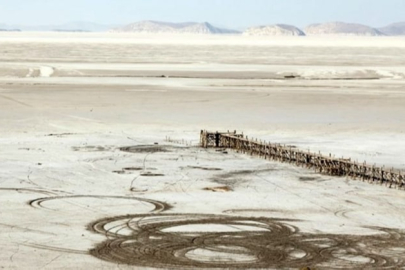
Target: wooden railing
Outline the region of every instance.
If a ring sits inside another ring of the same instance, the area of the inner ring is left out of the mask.
[[[359,163],[351,161],[351,159],[337,159],[330,156],[324,156],[319,153],[313,153],[300,150],[293,146],[287,146],[279,144],[265,142],[249,139],[242,134],[238,134],[236,131],[232,132],[217,132],[201,131],[200,145],[205,148],[213,147],[218,148],[226,148],[233,149],[240,153],[255,155],[266,159],[289,163],[313,169],[317,172],[333,176],[350,177],[373,183],[385,184],[391,188],[393,186],[401,188],[405,186],[405,173],[401,171],[393,169],[387,169],[384,167],[371,166],[366,163]]]

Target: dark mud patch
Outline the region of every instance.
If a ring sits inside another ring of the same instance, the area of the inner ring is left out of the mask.
[[[130,190],[131,192],[138,193],[143,193],[149,191],[147,189],[143,190],[136,189],[135,187],[131,187]]]
[[[128,168],[123,168],[124,171],[141,171],[145,168],[141,167],[126,167]]]
[[[362,236],[355,235],[313,234],[300,231],[298,227],[288,224],[291,220],[285,220],[260,217],[237,217],[222,215],[177,214],[149,214],[121,216],[102,219],[88,225],[89,230],[105,236],[106,240],[90,250],[90,254],[102,260],[117,264],[124,264],[136,267],[153,267],[167,269],[223,268],[232,269],[303,269],[308,268],[315,269],[399,269],[405,267],[405,260],[403,255],[405,251],[405,231],[382,228],[369,228],[375,230],[381,234]]]
[[[102,152],[111,151],[115,149],[115,147],[113,146],[82,146],[78,147],[72,147],[73,152],[74,151],[87,152]]]
[[[220,187],[209,187],[202,189],[206,191],[217,192],[230,192],[234,190],[228,186],[222,186]]]
[[[77,135],[77,133],[61,133],[57,134],[51,134],[45,135],[48,137],[63,137],[68,136]]]
[[[133,174],[134,172],[141,171],[151,171],[158,170],[155,168],[145,168],[145,169],[142,167],[126,167],[128,168],[124,168],[121,170],[113,171],[113,173],[120,174]]]
[[[285,74],[284,79],[293,79],[300,78],[300,76],[298,75],[286,75]]]
[[[299,177],[299,181],[305,182],[318,181],[322,181],[322,179],[318,177],[308,177],[302,176],[304,177]]]
[[[319,182],[317,183],[328,181],[328,180],[321,177],[311,176],[302,176],[298,177],[298,180],[302,182]]]
[[[226,173],[218,175],[220,177],[223,179],[227,179],[237,177],[254,175],[262,173],[265,173],[275,171],[275,169],[271,168],[266,168],[266,169],[248,170],[239,170],[233,171]]]
[[[174,148],[171,146],[151,145],[136,145],[138,146],[133,146],[123,147],[119,148],[120,151],[132,153],[149,153],[166,152],[170,152],[169,148]]]
[[[166,175],[158,173],[153,173],[147,172],[146,173],[142,173],[141,176],[148,177],[161,177]]]
[[[216,183],[226,186],[230,186],[234,188],[239,185],[240,185],[252,180],[250,178],[257,175],[257,174],[269,172],[276,170],[271,168],[269,169],[247,170],[241,170],[233,171],[221,174],[218,174],[212,177],[211,180]]]
[[[223,154],[228,154],[228,153],[227,149],[217,149],[214,151],[219,152]]]
[[[44,152],[46,151],[40,148],[19,148],[18,150],[29,151],[33,151]]]
[[[154,168],[150,168],[136,167],[126,167],[128,168],[123,168],[123,170],[128,171],[143,171],[141,170],[154,171],[158,169]]]
[[[192,169],[196,169],[208,171],[222,171],[222,169],[220,168],[212,168],[208,167],[192,166],[187,166],[187,168]]]
[[[118,170],[120,171],[113,171],[113,173],[118,174],[124,175],[122,174],[129,174],[127,172],[123,170]]]

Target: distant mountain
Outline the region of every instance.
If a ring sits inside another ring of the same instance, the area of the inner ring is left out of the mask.
[[[202,23],[192,22],[176,23],[153,21],[142,21],[122,26],[101,24],[89,22],[72,22],[64,24],[55,25],[40,25],[36,26],[0,24],[0,32],[38,31],[69,32],[103,32],[152,33],[175,33],[204,34],[242,34],[248,36],[294,36],[317,35],[336,35],[359,36],[405,36],[405,22],[394,23],[384,27],[376,28],[360,24],[340,22],[332,22],[310,25],[303,30],[292,25],[282,24],[267,25],[247,28],[246,30],[240,29],[241,31],[214,26],[207,22]]]
[[[305,28],[306,35],[340,35],[361,36],[378,36],[385,35],[377,29],[364,25],[351,23],[337,22],[330,22],[328,23],[318,24],[314,24],[309,26]]]
[[[202,23],[191,22],[179,23],[174,23],[154,21],[141,21],[118,28],[111,30],[111,32],[120,32],[143,33],[178,33],[201,34],[236,34],[241,32],[234,30],[218,28],[206,22]]]
[[[291,25],[281,24],[277,24],[275,25],[261,26],[248,28],[243,34],[245,35],[252,36],[305,36],[305,34],[303,31],[296,27]]]
[[[401,22],[397,23],[394,23],[382,28],[379,28],[378,30],[386,35],[393,36],[400,36],[405,35],[405,22]]]

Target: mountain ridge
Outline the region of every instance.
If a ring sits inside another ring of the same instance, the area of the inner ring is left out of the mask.
[[[116,32],[139,33],[174,33],[207,34],[239,34],[240,32],[235,30],[215,27],[211,24],[207,22],[200,23],[194,22],[190,22],[176,23],[147,20],[133,23],[111,30],[111,32]]]
[[[377,29],[386,35],[391,36],[404,36],[405,34],[405,22],[396,22],[398,23],[393,23],[383,27]]]
[[[380,36],[385,35],[375,28],[366,25],[353,23],[337,22],[328,22],[326,23],[322,23],[312,24],[306,27],[303,31],[308,35],[338,35],[359,36]]]
[[[305,35],[304,31],[303,31],[297,27],[292,25],[282,24],[276,24],[272,25],[264,25],[255,27],[251,27],[244,31],[243,34],[247,36],[305,36]]]
[[[84,21],[72,22],[63,24],[30,26],[19,25],[15,25],[0,23],[0,30],[3,32],[24,31],[69,32],[111,32],[144,33],[177,33],[206,34],[242,34],[246,36],[286,36],[337,35],[360,36],[405,36],[405,22],[396,22],[383,27],[373,27],[361,24],[341,22],[331,22],[312,24],[304,28],[300,28],[293,25],[285,24],[273,24],[249,27],[236,30],[223,27],[214,26],[208,22],[182,22],[178,23],[149,20],[145,20],[125,25],[111,25],[88,22]]]

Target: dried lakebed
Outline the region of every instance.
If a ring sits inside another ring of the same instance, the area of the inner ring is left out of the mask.
[[[397,269],[405,266],[403,258],[405,230],[356,223],[361,232],[352,233],[348,232],[330,233],[319,230],[309,230],[308,224],[320,209],[316,206],[317,202],[302,196],[301,200],[307,209],[291,211],[291,206],[284,206],[267,199],[270,195],[281,201],[286,196],[301,196],[299,191],[320,183],[343,184],[344,195],[352,190],[352,185],[345,185],[345,179],[317,175],[304,169],[254,158],[247,158],[233,152],[226,154],[214,150],[166,144],[143,144],[123,147],[104,146],[70,147],[71,151],[84,153],[82,158],[97,168],[117,167],[116,159],[88,158],[115,153],[122,163],[122,170],[129,173],[115,176],[127,183],[127,195],[99,195],[95,193],[83,195],[43,186],[34,175],[31,180],[35,187],[29,188],[0,188],[0,192],[15,192],[23,198],[34,197],[26,203],[36,210],[29,215],[41,215],[42,210],[50,216],[75,215],[82,227],[87,225],[92,244],[86,248],[78,248],[63,235],[58,234],[61,227],[75,225],[50,225],[51,229],[41,230],[42,222],[32,228],[25,226],[21,228],[33,235],[52,235],[53,241],[48,242],[42,237],[20,243],[20,247],[78,256],[92,256],[107,263],[140,267],[165,268],[297,268],[306,266],[333,269],[358,268],[374,268]],[[352,219],[354,212],[361,211],[361,204],[347,200],[347,210],[337,209],[332,213],[327,213],[333,206],[323,205],[323,214],[333,216],[337,224]],[[271,189],[267,179],[273,179],[273,187],[282,188],[280,180],[288,187],[291,183],[295,186],[283,196]],[[199,203],[207,204],[208,213],[191,212]],[[380,190],[379,186],[369,186],[360,182],[360,188]],[[255,193],[256,203],[242,194],[246,193]],[[241,205],[240,200],[253,208],[226,208]],[[335,200],[340,200],[338,194],[331,194]],[[163,172],[155,174],[153,180],[151,171]],[[155,197],[167,197],[162,202]],[[219,207],[212,204],[222,200]],[[75,233],[68,238],[75,238]]]
[[[62,33],[5,33],[1,39],[0,106],[0,269],[69,269],[254,268],[381,269],[404,269],[405,192],[349,179],[322,175],[306,169],[238,154],[228,150],[208,150],[176,144],[197,145],[201,128],[242,130],[263,140],[296,146],[300,149],[351,157],[360,163],[366,160],[377,165],[404,169],[405,46],[402,38],[324,38],[253,39],[242,37],[175,37],[119,36],[110,34],[72,33],[68,37]]]

